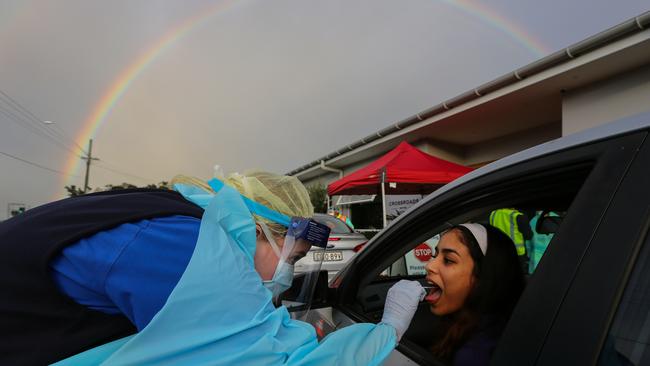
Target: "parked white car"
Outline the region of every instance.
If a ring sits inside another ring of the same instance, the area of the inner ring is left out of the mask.
[[[333,278],[336,273],[348,263],[365,244],[367,240],[363,234],[356,232],[344,222],[335,217],[330,215],[316,213],[313,218],[315,221],[328,226],[331,230],[326,250],[324,252],[316,251],[311,251],[303,258],[295,264],[295,272],[300,274],[305,266],[320,260],[319,256],[323,254],[323,261],[321,269],[328,271],[328,279]]]

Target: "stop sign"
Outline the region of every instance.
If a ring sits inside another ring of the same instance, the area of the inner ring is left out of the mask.
[[[432,255],[432,251],[430,247],[425,243],[423,243],[414,248],[414,254],[417,259],[422,262],[427,262],[431,259]]]

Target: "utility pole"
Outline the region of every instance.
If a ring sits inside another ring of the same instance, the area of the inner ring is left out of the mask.
[[[91,161],[96,160],[100,160],[97,158],[93,158],[92,155],[92,139],[89,140],[88,152],[87,156],[82,156],[81,158],[86,161],[86,167],[85,180],[84,184],[83,193],[86,193],[89,188],[88,184],[89,178],[89,173],[90,169]]]

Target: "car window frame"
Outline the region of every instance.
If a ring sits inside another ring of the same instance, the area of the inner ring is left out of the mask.
[[[644,130],[588,145],[584,148],[599,153],[598,162],[580,193],[574,201],[559,231],[543,257],[520,299],[502,336],[493,358],[493,364],[507,363],[521,365],[535,365],[549,337],[550,331],[557,322],[557,317],[576,277],[604,214],[610,206],[627,171],[646,135]]]
[[[647,191],[650,186],[650,175],[647,168],[650,164],[650,143],[646,137],[641,147],[636,150],[634,159],[630,162],[623,179],[594,234],[594,238],[586,251],[554,324],[550,331],[537,363],[541,365],[551,365],[560,362],[570,364],[593,364],[597,362],[637,258],[644,244],[648,245],[648,229],[650,225],[650,196]],[[585,304],[589,305],[589,311],[585,311]],[[611,250],[614,243],[617,250]]]
[[[426,217],[428,210],[440,210],[460,204],[471,206],[471,199],[480,200],[485,195],[490,195],[490,188],[512,179],[516,181],[511,183],[515,185],[520,177],[524,182],[534,178],[528,177],[528,173],[542,174],[546,171],[556,169],[570,169],[581,164],[592,162],[593,168],[579,191],[578,196],[585,196],[584,189],[592,179],[593,170],[603,171],[609,169],[612,161],[629,155],[629,151],[615,154],[622,140],[631,139],[639,139],[625,135],[620,137],[574,147],[537,157],[509,166],[467,182],[417,207],[404,218],[388,228],[369,245],[371,250],[361,254],[354,263],[346,268],[345,280],[339,285],[338,292],[340,309],[357,321],[368,321],[355,306],[355,298],[359,292],[358,289],[368,284],[383,265],[381,261],[382,248],[390,246],[391,241],[403,238],[411,242],[422,240],[430,233],[444,229],[443,225],[430,226],[421,233],[408,232],[409,226],[416,227],[424,223],[420,216]],[[556,306],[546,310],[550,315],[546,316],[544,328],[549,329],[562,297],[557,295]],[[416,360],[418,355],[405,341],[397,349]],[[542,330],[532,348],[533,352],[538,353],[546,333]],[[594,192],[603,195],[610,195],[614,193],[613,187],[607,187]],[[561,287],[567,290],[570,280],[566,279]],[[498,197],[503,192],[491,193]],[[468,218],[472,216],[471,209],[467,214]],[[462,199],[469,194],[470,200]],[[563,232],[561,228],[555,239]],[[572,216],[570,208],[568,217]],[[607,202],[600,202],[601,206]]]

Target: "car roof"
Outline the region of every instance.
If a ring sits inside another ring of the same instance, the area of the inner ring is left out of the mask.
[[[461,185],[480,177],[502,169],[509,166],[556,152],[581,145],[587,144],[640,130],[646,129],[650,127],[650,111],[637,115],[626,117],[616,121],[575,133],[535,146],[514,154],[505,157],[475,170],[445,185],[427,196],[401,215],[391,222],[390,226],[406,217],[408,213],[414,210],[441,195]]]
[[[328,214],[318,213],[314,213],[313,218],[315,219],[319,217],[326,220],[323,221],[332,220],[336,220],[345,226],[348,230],[348,232],[336,232],[332,231],[330,235],[342,236],[340,235],[351,236],[355,235],[362,236],[364,235],[356,231],[345,222],[339,219],[334,216]]]

